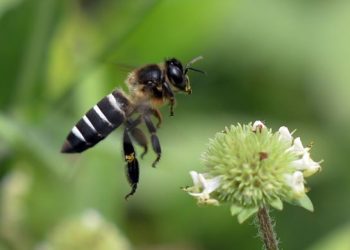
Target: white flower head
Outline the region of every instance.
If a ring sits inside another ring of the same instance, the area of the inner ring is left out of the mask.
[[[265,125],[262,121],[258,120],[256,121],[255,121],[252,127],[252,131],[254,132],[258,132],[256,131],[260,132],[263,131],[261,130],[267,127]]]
[[[292,166],[297,170],[303,171],[304,176],[307,177],[308,177],[319,171],[320,171],[321,167],[320,167],[319,163],[312,160],[309,153],[307,152],[306,152],[301,159],[296,160],[291,163]]]
[[[299,171],[297,171],[292,174],[287,174],[285,175],[286,183],[291,187],[293,191],[296,196],[301,196],[305,194],[304,179],[303,173]]]
[[[289,150],[290,150],[298,155],[302,155],[307,154],[310,149],[309,147],[305,147],[305,149],[301,141],[300,137],[296,137],[298,138],[295,138],[292,146]]]
[[[205,178],[205,174],[201,174],[195,171],[190,171],[190,174],[192,178],[194,185],[193,187],[185,188],[184,190],[188,192],[191,195],[197,198],[199,204],[219,205],[219,202],[215,199],[210,198],[210,193],[214,192],[220,185],[220,183],[221,177],[219,176],[213,178],[207,179]]]
[[[237,124],[226,127],[224,132],[218,132],[213,139],[210,139],[207,150],[202,155],[202,160],[206,167],[206,173],[190,172],[194,185],[183,189],[196,199],[199,204],[209,204],[216,205],[228,202],[231,206],[231,214],[237,217],[239,222],[241,223],[257,212],[263,206],[268,205],[282,211],[284,201],[302,207],[313,212],[312,203],[306,193],[306,183],[304,179],[320,169],[320,162],[314,162],[310,157],[310,148],[304,147],[299,137],[294,138],[288,128],[284,126],[275,132],[268,128],[260,120],[246,125]]]
[[[288,128],[284,126],[280,127],[278,131],[279,135],[279,138],[280,140],[290,144],[292,144],[292,142],[293,138],[291,133],[290,133]]]

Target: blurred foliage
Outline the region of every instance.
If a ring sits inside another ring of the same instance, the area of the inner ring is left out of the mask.
[[[288,1],[266,0],[259,1],[141,0],[128,1],[116,0],[0,0],[0,181],[1,187],[0,214],[0,249],[32,249],[50,237],[55,228],[63,222],[92,208],[120,229],[135,249],[260,249],[260,243],[256,237],[256,229],[248,223],[240,225],[226,213],[227,207],[199,208],[178,188],[190,182],[189,169],[202,169],[199,157],[210,137],[231,123],[265,120],[269,127],[277,128],[282,125],[298,129],[298,133],[305,141],[316,142],[313,150],[315,160],[324,159],[324,171],[311,181],[312,191],[310,195],[315,207],[314,214],[289,206],[282,212],[274,212],[283,249],[304,249],[321,244],[331,235],[335,235],[349,224],[349,208],[350,170],[347,156],[350,149],[350,118],[348,114],[350,103],[350,46],[350,1]],[[168,116],[168,107],[163,107],[164,123],[158,133],[164,150],[158,169],[153,169],[150,165],[155,156],[150,152],[141,163],[141,178],[138,193],[127,202],[123,198],[129,189],[124,173],[120,144],[121,134],[118,130],[96,147],[81,155],[68,156],[59,154],[60,146],[71,127],[93,104],[116,87],[126,88],[123,83],[127,73],[118,69],[118,65],[137,66],[174,56],[185,62],[201,54],[206,58],[195,66],[208,72],[207,76],[190,73],[193,95],[179,96],[174,118]],[[327,242],[328,249],[349,249],[341,236]],[[14,191],[9,191],[8,180],[15,180]]]
[[[310,250],[325,250],[329,249],[338,250],[350,249],[350,241],[349,237],[350,229],[349,225],[345,225],[344,227],[337,229],[339,230],[334,230],[331,234],[331,235],[326,236],[324,239],[319,242],[314,245],[316,246],[311,247]]]
[[[38,249],[43,250],[60,250],[73,249],[77,250],[90,249],[102,250],[107,249],[116,249],[125,250],[130,249],[128,242],[123,238],[115,227],[109,223],[105,222],[98,212],[93,210],[86,210],[80,218],[72,218],[63,222],[55,228],[49,235],[49,239],[38,246]]]

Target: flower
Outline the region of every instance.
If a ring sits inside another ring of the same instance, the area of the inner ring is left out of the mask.
[[[301,159],[296,160],[292,162],[292,166],[295,167],[296,170],[300,170],[303,171],[304,176],[307,177],[308,177],[319,171],[321,169],[320,164],[314,161],[310,158],[310,154],[307,152],[305,152],[302,157]]]
[[[221,177],[217,177],[209,179],[204,178],[205,174],[201,174],[191,170],[190,174],[192,178],[194,185],[194,187],[190,188],[186,188],[189,193],[189,194],[197,198],[199,204],[219,205],[219,202],[215,199],[211,199],[210,197],[210,193],[214,192],[220,185],[220,181]]]
[[[305,148],[303,147],[300,137],[296,137],[298,138],[295,138],[293,144],[291,148],[288,149],[291,150],[297,154],[299,155],[303,155],[309,151],[311,149],[307,147]]]
[[[298,197],[302,196],[305,192],[304,181],[304,177],[302,172],[298,171],[297,171],[292,174],[287,174],[285,175],[286,183],[291,187],[294,192],[294,194]]]
[[[265,125],[262,121],[258,120],[256,121],[255,121],[252,127],[252,131],[254,132],[258,132],[256,131],[260,132],[263,131],[261,130],[267,127]]]
[[[292,144],[292,140],[293,138],[291,133],[290,133],[288,128],[284,126],[283,126],[281,127],[280,127],[278,131],[279,135],[279,139],[282,141],[286,141],[285,142],[290,144],[291,142]]]
[[[300,206],[311,211],[313,210],[312,204],[306,193],[307,191],[305,179],[320,170],[320,164],[312,160],[310,154],[310,148],[303,146],[300,137],[294,139],[288,128],[283,126],[275,133],[260,121],[245,125],[232,125],[223,131],[216,134],[214,139],[210,139],[208,147],[201,157],[206,169],[204,174],[193,171],[190,172],[194,185],[183,189],[198,200],[199,204],[217,205],[223,203],[230,204],[232,215],[237,215],[238,221],[241,223],[257,212],[261,207],[269,205],[279,210],[283,210],[283,201]]]

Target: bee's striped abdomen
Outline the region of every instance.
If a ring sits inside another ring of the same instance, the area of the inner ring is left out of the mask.
[[[103,139],[112,131],[123,123],[130,108],[130,102],[121,91],[116,90],[102,99],[81,118],[68,135],[66,140],[62,147],[61,152],[64,153],[79,153],[93,146]]]

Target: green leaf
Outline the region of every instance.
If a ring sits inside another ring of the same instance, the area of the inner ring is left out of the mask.
[[[283,202],[278,198],[276,198],[276,199],[268,203],[272,206],[272,207],[278,210],[282,210],[283,208]]]
[[[235,205],[231,205],[230,209],[232,217],[233,216],[234,216],[238,214],[242,211],[243,208],[239,206]]]
[[[307,195],[304,195],[304,196],[297,200],[296,203],[298,205],[304,208],[309,211],[313,212],[314,210],[314,208],[311,200],[310,199]]]
[[[238,215],[238,222],[241,224],[250,217],[258,211],[258,207],[253,207],[255,208],[243,208],[243,209]]]

